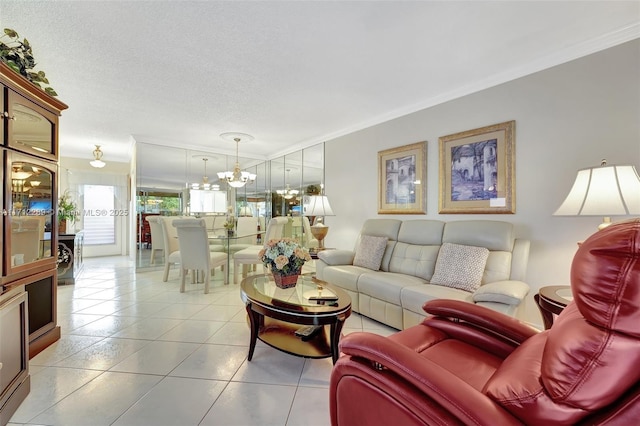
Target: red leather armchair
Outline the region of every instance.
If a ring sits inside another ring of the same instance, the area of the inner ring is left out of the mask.
[[[640,424],[640,218],[616,223],[593,235],[580,246],[571,266],[571,283],[574,301],[568,305],[549,330],[540,332],[502,314],[464,302],[441,300],[425,303],[424,310],[431,315],[423,323],[387,337],[366,333],[352,333],[342,339],[340,346],[343,353],[332,370],[330,386],[331,425],[441,425],[448,424],[499,425],[524,424],[534,425],[595,424],[623,425]]]

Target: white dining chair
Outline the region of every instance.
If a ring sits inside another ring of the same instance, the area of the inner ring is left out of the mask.
[[[237,217],[236,232],[236,236],[233,241],[229,246],[229,253],[232,254],[246,248],[254,246],[257,244],[256,237],[257,239],[257,229],[259,221],[258,217]]]
[[[171,266],[180,264],[180,250],[178,241],[176,228],[172,226],[172,221],[178,218],[174,216],[161,216],[160,221],[163,233],[163,237],[164,247],[163,251],[164,259],[164,267],[163,282],[167,282]]]
[[[161,217],[158,215],[152,215],[145,218],[145,219],[149,224],[151,236],[151,245],[150,264],[153,265],[155,264],[155,254],[164,251],[164,233],[162,229],[161,221]]]
[[[227,261],[227,254],[220,252],[211,252],[209,249],[209,240],[204,219],[176,219],[171,224],[176,228],[178,238],[180,254],[181,281],[180,292],[184,292],[186,276],[189,270],[193,271],[195,277],[197,271],[202,271],[204,275],[204,294],[209,293],[210,283],[212,272],[216,267],[220,267],[223,271]],[[226,274],[224,274],[225,278],[225,284],[227,284]]]
[[[275,217],[270,220],[267,226],[262,245],[254,245],[243,249],[233,254],[234,264],[234,269],[233,273],[234,279],[234,283],[238,283],[238,272],[241,267],[243,268],[242,274],[243,278],[247,275],[246,266],[262,264],[262,262],[258,255],[259,251],[264,247],[269,240],[274,239],[278,239],[282,237],[285,225],[288,221],[288,217]]]

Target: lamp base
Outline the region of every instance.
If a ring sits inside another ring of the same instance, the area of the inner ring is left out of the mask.
[[[324,249],[324,239],[328,233],[329,227],[324,225],[325,224],[317,224],[310,227],[312,235],[314,236],[314,238],[318,240],[319,248],[320,249]]]
[[[602,230],[612,224],[611,219],[610,217],[605,217],[604,216],[603,221],[598,227],[599,230]]]

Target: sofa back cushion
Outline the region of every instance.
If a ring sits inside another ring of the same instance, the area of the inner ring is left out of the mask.
[[[478,220],[469,220],[467,221],[455,221],[446,223],[444,227],[442,242],[446,242],[456,244],[484,247],[491,251],[503,251],[512,252],[515,239],[513,224],[507,222]]]
[[[513,247],[515,243],[515,231],[512,223],[499,221],[474,220],[447,222],[444,228],[442,242],[447,243],[484,247],[490,250],[481,284],[510,279]]]
[[[512,253],[507,251],[489,251],[489,255],[487,259],[485,268],[482,280],[482,284],[499,281],[507,280],[511,279],[511,275]]]
[[[433,274],[439,250],[442,240],[442,235],[445,222],[433,220],[408,220],[401,223],[397,238],[398,242],[395,246],[389,262],[387,271],[391,272],[407,274],[429,280]]]

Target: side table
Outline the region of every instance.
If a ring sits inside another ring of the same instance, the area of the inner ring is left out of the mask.
[[[548,286],[540,288],[540,289],[538,294],[534,295],[534,299],[538,306],[542,316],[545,330],[551,328],[554,319],[554,315],[559,315],[566,306],[571,302],[573,298],[570,286]]]

